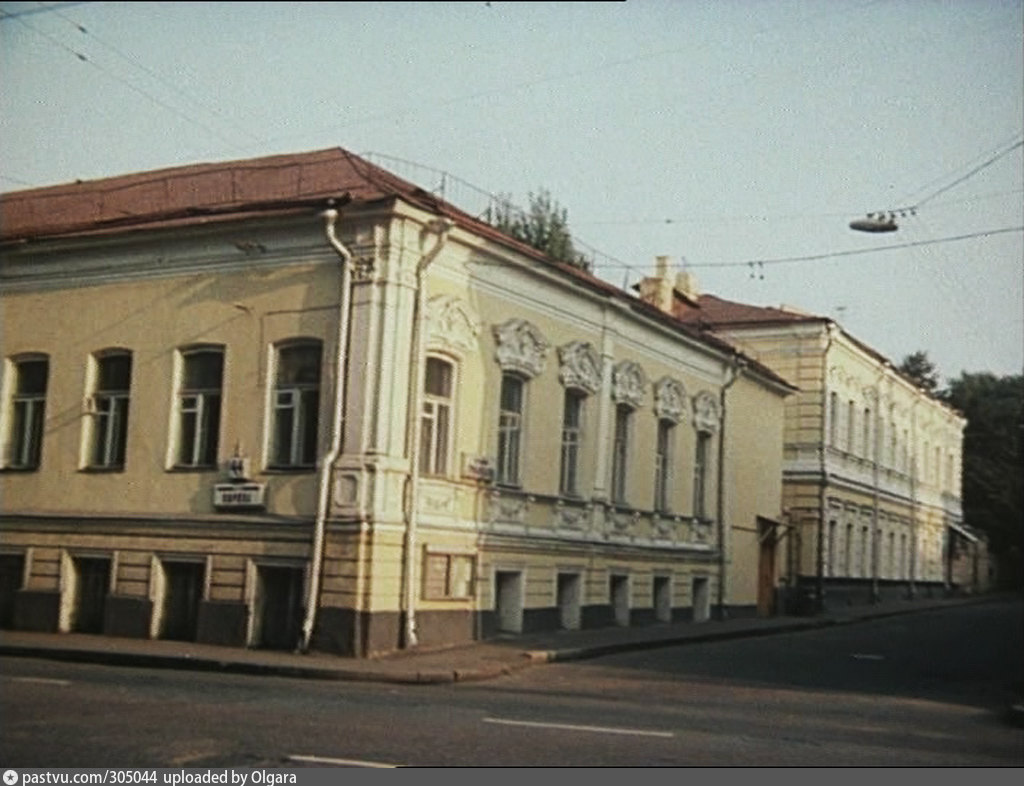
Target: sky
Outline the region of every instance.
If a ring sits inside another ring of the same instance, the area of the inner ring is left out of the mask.
[[[577,244],[595,250],[596,274],[625,288],[653,272],[655,256],[668,255],[696,275],[700,290],[744,303],[790,306],[836,319],[847,331],[896,362],[924,349],[945,379],[969,373],[1021,374],[1024,367],[1024,19],[1021,0],[637,0],[626,2],[220,3],[0,2],[0,190],[9,191],[180,165],[342,147],[363,155],[474,213],[490,192],[523,204],[544,189],[565,209]],[[869,212],[908,210],[894,233],[853,232],[848,222]]]

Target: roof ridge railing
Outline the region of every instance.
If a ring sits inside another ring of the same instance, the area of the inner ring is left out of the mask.
[[[447,171],[399,157],[371,151],[358,154],[364,159],[422,188],[479,220],[499,229],[497,217],[510,212],[525,217],[529,212],[502,195],[489,191]],[[595,275],[600,268],[605,268],[607,281],[614,283],[607,276],[608,270],[625,271],[622,288],[629,292],[629,281],[632,274],[644,275],[638,268],[597,249],[571,233],[572,245],[587,258]]]

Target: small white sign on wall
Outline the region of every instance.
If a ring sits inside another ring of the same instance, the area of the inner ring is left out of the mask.
[[[265,507],[265,484],[259,483],[224,483],[215,485],[213,504],[216,509],[261,509]]]

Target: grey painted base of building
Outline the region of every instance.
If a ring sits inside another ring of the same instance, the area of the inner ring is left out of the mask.
[[[855,578],[827,578],[822,581],[823,597],[822,610],[826,611],[881,602],[944,597],[955,592],[955,588],[948,586],[942,582],[909,582],[905,580],[878,580]],[[815,577],[800,577],[795,587],[782,601],[786,613],[802,615],[814,614],[820,610],[817,601],[817,581]]]
[[[15,629],[36,632],[57,632],[59,625],[60,603],[60,592],[53,591],[19,590],[15,595],[13,620]]]
[[[406,647],[404,614],[396,613],[371,613],[342,608],[324,608],[319,611],[311,644],[312,649],[346,656],[367,657],[396,651]],[[416,617],[417,645],[426,648],[463,644],[505,635],[518,635],[562,630],[561,611],[555,607],[523,610],[521,631],[505,631],[500,628],[500,618],[495,611],[419,611]],[[199,643],[238,647],[247,647],[250,610],[246,603],[202,601],[199,607],[194,640]],[[152,601],[134,596],[107,595],[103,611],[103,635],[144,639],[150,637],[154,610]],[[59,592],[22,590],[15,597],[13,625],[14,629],[41,632],[59,631],[60,597]],[[610,605],[591,605],[580,608],[580,628],[591,629],[617,626],[614,610]],[[658,618],[654,609],[631,609],[628,627],[643,627],[668,622]],[[756,606],[735,606],[712,616],[728,618],[756,616]],[[695,622],[692,607],[672,608],[671,622]],[[284,649],[300,645],[297,640]]]

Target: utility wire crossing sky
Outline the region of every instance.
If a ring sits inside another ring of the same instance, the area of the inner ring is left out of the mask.
[[[1022,0],[925,1],[921,0],[632,1],[627,3],[68,3],[0,2],[0,183],[5,191],[186,164],[340,147],[359,153],[378,151],[376,162],[470,211],[501,194],[522,205],[543,188],[568,211],[570,226],[601,277],[626,287],[652,272],[654,256],[667,254],[697,272],[701,290],[741,302],[791,306],[838,319],[847,330],[896,361],[925,349],[946,378],[966,370],[1020,374],[1024,363],[1024,166],[1024,57]],[[887,235],[857,232],[849,224],[870,215],[897,224]]]

